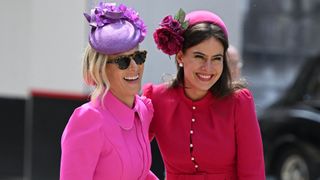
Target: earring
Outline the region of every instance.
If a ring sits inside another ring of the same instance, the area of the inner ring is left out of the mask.
[[[179,63],[179,67],[183,67],[183,64],[181,63]]]

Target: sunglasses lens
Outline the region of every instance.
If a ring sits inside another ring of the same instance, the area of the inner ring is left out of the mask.
[[[136,64],[140,65],[144,63],[146,58],[146,52],[144,51],[140,52],[140,51],[136,53],[134,57],[134,59],[136,63]]]
[[[132,57],[136,64],[140,65],[144,63],[146,58],[146,51],[138,51],[133,54],[119,57],[114,60],[109,61],[108,63],[114,63],[118,64],[118,68],[122,70],[124,70],[128,68],[130,64],[131,60]]]
[[[117,61],[119,68],[119,69],[123,70],[128,68],[130,64],[131,59],[129,58],[131,57],[120,57]]]

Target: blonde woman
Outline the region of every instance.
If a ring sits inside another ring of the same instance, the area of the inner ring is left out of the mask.
[[[84,58],[83,67],[84,80],[88,84],[94,86],[94,90],[91,97],[91,101],[77,108],[72,115],[63,133],[61,146],[62,146],[61,168],[60,177],[61,180],[101,180],[112,179],[133,180],[158,179],[149,171],[151,164],[151,152],[148,137],[148,130],[151,119],[153,115],[153,108],[149,99],[136,95],[141,87],[141,80],[143,73],[146,56],[146,51],[139,50],[139,45],[144,39],[146,32],[146,28],[143,22],[135,11],[123,5],[118,6],[110,3],[101,3],[92,10],[90,15],[84,14],[92,28],[89,34],[89,45],[86,50]]]

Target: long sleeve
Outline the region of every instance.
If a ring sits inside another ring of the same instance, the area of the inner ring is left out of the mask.
[[[152,104],[152,100],[153,88],[152,84],[146,84],[143,88],[143,93],[142,95],[150,99]],[[150,124],[149,131],[149,137],[150,143],[153,139],[155,134],[154,129],[154,123],[151,122],[153,122],[152,119]]]
[[[260,131],[255,111],[254,103],[253,98],[249,90],[242,90],[238,92],[236,99],[235,117],[237,152],[237,168],[238,180],[265,180],[264,164],[263,153],[263,149]]]
[[[146,178],[146,180],[159,180],[157,176],[150,170]]]
[[[93,178],[95,169],[98,162],[99,158],[104,142],[103,134],[101,128],[101,123],[99,123],[99,117],[96,113],[84,109],[78,108],[72,115],[64,131],[61,144],[62,150],[61,163],[60,176],[60,180],[92,180]]]

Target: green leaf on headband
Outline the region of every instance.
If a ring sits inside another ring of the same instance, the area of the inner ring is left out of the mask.
[[[178,21],[182,24],[184,21],[186,14],[181,8],[180,8],[178,12],[175,16],[174,19],[176,19]]]
[[[189,25],[189,21],[184,21],[181,25],[182,29],[185,29],[183,30],[187,29],[188,25]]]

